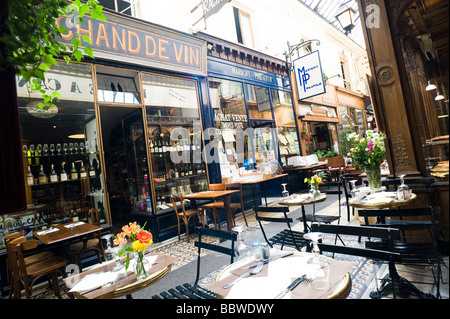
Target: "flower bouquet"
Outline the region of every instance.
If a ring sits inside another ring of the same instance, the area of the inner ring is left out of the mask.
[[[352,158],[354,166],[358,169],[361,167],[365,168],[370,187],[374,189],[381,187],[381,175],[380,166],[386,158],[386,151],[384,143],[385,134],[371,130],[367,130],[364,137],[354,132],[348,135],[347,140],[352,143],[352,147],[347,155]]]
[[[312,193],[315,199],[316,198],[320,196],[319,185],[322,184],[323,184],[323,180],[324,176],[323,172],[321,172],[315,175],[310,178],[305,178],[304,181],[306,184],[307,182],[310,187],[310,193]]]
[[[119,256],[123,255],[123,253],[127,252],[125,267],[127,271],[130,264],[130,252],[135,252],[135,260],[134,269],[136,273],[136,276],[138,279],[147,277],[146,268],[146,263],[148,264],[144,257],[144,253],[148,246],[149,246],[153,243],[152,234],[148,231],[144,230],[145,224],[142,228],[136,222],[128,224],[122,227],[122,232],[118,234],[114,240],[114,243],[119,245],[122,249],[119,253]],[[131,245],[127,244],[131,241]]]

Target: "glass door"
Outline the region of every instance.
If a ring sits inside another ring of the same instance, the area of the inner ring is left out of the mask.
[[[256,164],[259,164],[267,162],[276,161],[278,157],[276,143],[276,136],[274,126],[274,122],[272,121],[251,120],[250,122],[253,130],[253,143],[255,152],[254,153],[255,158],[254,159]]]

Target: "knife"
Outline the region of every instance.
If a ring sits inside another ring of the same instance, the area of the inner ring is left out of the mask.
[[[275,299],[279,299],[283,298],[286,294],[292,290],[299,284],[306,279],[306,275],[302,275],[304,276],[299,277],[295,280],[283,291],[276,297],[275,298]]]
[[[288,253],[273,257],[266,260],[263,260],[263,263],[266,264],[273,261],[277,260],[277,259],[286,257],[291,255],[295,252],[288,252]],[[256,262],[251,264],[250,264],[248,268],[253,268],[257,266],[258,264],[258,262]]]

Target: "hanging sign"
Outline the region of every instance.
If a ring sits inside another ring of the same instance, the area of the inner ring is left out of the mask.
[[[326,92],[325,87],[319,53],[317,50],[311,53],[301,57],[293,62],[294,71],[297,84],[297,89],[299,101],[313,96],[322,94]]]

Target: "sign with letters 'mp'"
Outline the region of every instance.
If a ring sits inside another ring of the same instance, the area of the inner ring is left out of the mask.
[[[297,89],[299,101],[313,96],[325,93],[325,87],[319,53],[317,50],[311,53],[301,57],[297,59],[293,62],[294,71],[297,84]]]

